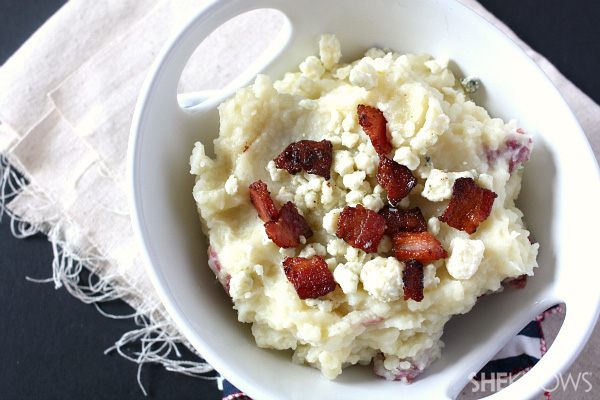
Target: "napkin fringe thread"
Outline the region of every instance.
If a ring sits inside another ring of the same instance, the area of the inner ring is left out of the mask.
[[[6,214],[10,220],[11,232],[17,238],[22,239],[40,233],[45,234],[51,243],[53,252],[52,269],[52,277],[44,279],[26,277],[27,280],[38,283],[47,283],[54,282],[55,289],[65,288],[72,296],[87,304],[93,305],[103,316],[114,319],[125,319],[132,318],[139,328],[127,332],[112,346],[105,350],[105,354],[114,351],[126,359],[138,364],[137,383],[146,397],[148,394],[141,380],[142,366],[147,363],[155,363],[162,364],[166,370],[193,377],[218,380],[218,376],[206,375],[215,371],[211,365],[203,361],[189,360],[183,359],[179,346],[184,346],[201,360],[201,356],[196,352],[183,335],[178,332],[170,318],[156,310],[156,306],[147,302],[136,304],[135,311],[126,315],[119,315],[104,311],[100,306],[104,302],[133,298],[129,290],[119,284],[119,275],[97,275],[99,258],[94,256],[81,257],[66,241],[61,239],[63,235],[61,226],[42,223],[36,224],[24,220],[8,208],[9,202],[25,190],[29,190],[29,182],[13,167],[5,156],[0,153],[0,220]],[[131,346],[138,346],[139,350],[131,350]]]

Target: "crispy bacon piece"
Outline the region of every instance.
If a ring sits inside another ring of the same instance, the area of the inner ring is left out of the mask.
[[[423,264],[415,259],[406,260],[402,278],[403,282],[404,298],[405,301],[409,299],[419,302],[423,300],[424,276]]]
[[[385,233],[393,237],[397,233],[402,231],[405,232],[422,232],[427,230],[427,224],[419,207],[418,207],[405,211],[388,206],[386,206],[378,212],[378,213],[384,217],[386,222],[386,228]]]
[[[295,257],[287,258],[283,261],[285,274],[289,281],[293,284],[300,299],[304,299],[311,298],[315,299],[325,295],[335,289],[336,285],[333,275],[329,269],[327,264],[321,256],[314,256],[311,260],[301,257]]]
[[[249,188],[251,200],[257,210],[259,216],[265,223],[265,229],[268,236],[274,243],[283,248],[296,247],[300,244],[300,235],[308,239],[313,235],[312,231],[304,217],[299,214],[295,206],[291,201],[287,203],[278,211],[270,195],[266,184],[259,180],[251,184]]]
[[[258,212],[259,217],[265,222],[275,221],[277,218],[279,213],[271,197],[266,184],[260,180],[249,185],[250,198]]]
[[[422,263],[428,263],[448,256],[447,252],[442,246],[440,242],[425,230],[424,232],[398,232],[393,238],[393,247],[392,251],[398,260],[405,262],[409,260],[414,259]]]
[[[326,139],[319,142],[308,140],[302,140],[291,144],[278,156],[274,160],[277,168],[284,169],[291,174],[295,174],[299,172],[303,169],[309,173],[321,176],[328,180],[330,177],[330,170],[332,163],[332,143]]]
[[[409,168],[386,157],[379,155],[379,165],[376,178],[378,183],[388,192],[387,196],[390,203],[394,205],[407,196],[412,189],[417,183],[417,178],[414,176]]]
[[[393,148],[387,138],[386,126],[387,122],[383,114],[379,109],[369,106],[360,104],[357,108],[357,111],[359,123],[365,132],[369,137],[377,153],[381,155],[387,155]]]
[[[453,193],[449,203],[443,214],[439,218],[439,220],[447,223],[448,225],[471,234],[475,232],[480,223],[486,219],[490,215],[494,199],[498,196],[493,191],[479,187],[472,178],[457,178],[453,186]]]
[[[380,241],[385,231],[385,218],[373,211],[365,208],[359,204],[355,207],[347,206],[341,211],[338,221],[338,227],[336,235],[348,243],[353,247],[361,249],[367,252],[376,252]]]
[[[283,248],[296,247],[300,244],[300,236],[307,238],[311,237],[313,233],[306,220],[303,216],[299,214],[295,206],[292,202],[287,202],[280,210],[277,220],[265,223],[265,228],[267,235],[274,243]]]

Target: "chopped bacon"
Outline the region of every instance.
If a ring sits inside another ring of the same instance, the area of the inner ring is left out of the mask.
[[[379,165],[376,178],[378,183],[388,192],[387,196],[390,203],[394,205],[407,196],[412,189],[417,183],[417,178],[414,176],[409,168],[390,159],[380,155],[379,158]]]
[[[479,187],[472,178],[457,178],[453,186],[453,193],[447,208],[444,212],[438,219],[457,229],[462,230],[470,234],[474,233],[481,222],[485,220],[490,215],[494,199],[498,196],[493,191]]]
[[[367,252],[376,252],[380,241],[385,231],[385,218],[373,211],[365,208],[359,204],[355,207],[347,206],[341,211],[338,221],[338,227],[336,235],[344,240],[353,247],[361,249]]]
[[[265,223],[265,229],[268,236],[274,243],[283,248],[296,247],[300,244],[300,237],[310,238],[313,233],[306,220],[303,216],[299,214],[295,206],[291,201],[287,203],[278,211],[270,195],[266,184],[259,180],[250,185],[250,197],[252,202],[257,210],[259,216]]]
[[[265,223],[265,227],[267,235],[274,243],[283,248],[296,247],[300,244],[300,236],[304,236],[305,238],[309,238],[314,234],[303,216],[299,214],[295,206],[292,202],[288,202],[281,208],[277,221],[274,221]]]
[[[409,299],[419,302],[423,300],[424,276],[423,264],[415,259],[406,260],[402,278],[403,282],[404,298],[405,301]]]
[[[265,222],[275,221],[279,214],[275,205],[271,197],[266,184],[260,180],[249,185],[250,198],[258,212],[259,217]]]
[[[412,259],[415,259],[422,263],[428,263],[449,256],[438,240],[429,233],[425,232],[398,232],[393,238],[393,252],[397,259],[405,262]]]
[[[326,139],[319,142],[308,140],[302,140],[291,144],[278,156],[274,160],[277,168],[284,169],[291,174],[295,174],[299,172],[303,169],[308,173],[315,174],[323,177],[328,180],[330,177],[330,169],[332,164],[333,156],[332,143]]]
[[[386,228],[385,233],[393,237],[397,233],[401,231],[408,232],[422,232],[427,230],[427,224],[423,216],[421,211],[418,207],[405,211],[388,206],[386,206],[378,212],[386,219]]]
[[[522,289],[526,287],[527,281],[527,276],[528,275],[524,274],[513,278],[509,278],[505,279],[502,283],[507,287],[515,289]]]
[[[379,109],[361,104],[357,106],[357,111],[359,123],[365,132],[369,137],[377,153],[381,155],[387,155],[393,148],[387,138],[386,126],[387,122],[383,114]]]
[[[336,286],[333,275],[329,269],[325,260],[320,256],[314,256],[311,260],[301,257],[295,257],[287,258],[283,261],[285,274],[289,281],[293,284],[300,299],[315,298],[321,297],[334,290]]]

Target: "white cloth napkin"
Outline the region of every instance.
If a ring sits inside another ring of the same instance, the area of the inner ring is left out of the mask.
[[[0,69],[0,151],[7,161],[3,163],[3,179],[14,182],[13,167],[29,181],[15,190],[9,204],[2,206],[17,220],[26,222],[19,233],[24,234],[37,230],[46,233],[54,245],[53,279],[57,287],[64,286],[74,295],[88,302],[122,298],[137,311],[140,330],[126,333],[116,345],[117,350],[125,343],[146,338],[136,362],[153,361],[162,362],[170,369],[199,374],[212,370],[208,364],[179,362],[169,358],[174,346],[160,347],[163,342],[189,345],[177,329],[161,304],[146,274],[132,230],[126,198],[126,158],[129,129],[134,108],[142,83],[160,48],[188,17],[204,5],[205,1],[181,0],[72,0],[67,3],[32,36]],[[281,25],[278,15],[271,11],[261,10],[234,20],[213,33],[200,47],[190,61],[181,79],[180,92],[219,88],[230,81],[264,49]],[[524,48],[556,84],[574,111],[588,137],[597,159],[600,155],[600,107],[565,78],[544,58],[521,41],[504,25],[474,0],[461,1],[498,26]],[[89,286],[76,281],[77,273],[84,265],[100,278],[98,283]]]

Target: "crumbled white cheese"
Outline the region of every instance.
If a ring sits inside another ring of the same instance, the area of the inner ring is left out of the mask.
[[[224,186],[225,190],[227,194],[232,195],[236,194],[238,191],[238,182],[237,178],[233,175],[231,175],[226,182]]]
[[[343,145],[349,148],[354,148],[359,144],[360,140],[360,136],[356,133],[350,132],[344,128],[345,129],[342,133],[341,135],[342,143]],[[342,127],[344,124],[345,120],[342,123]]]
[[[360,151],[356,156],[354,160],[357,168],[358,169],[365,172],[368,175],[372,176],[377,173],[378,167],[378,157],[375,155],[368,152],[364,152]]]
[[[350,71],[350,83],[355,86],[363,88],[367,90],[372,90],[378,86],[378,74],[376,69],[365,59],[361,59],[357,65]]]
[[[360,279],[363,284],[364,289],[373,297],[384,302],[394,301],[400,298],[402,291],[402,267],[399,261],[394,257],[377,257],[372,260],[365,263],[360,273]]]
[[[329,182],[327,181],[323,181],[321,189],[321,200],[322,204],[326,205],[335,201],[336,200],[333,194],[333,188]]]
[[[309,259],[310,259],[316,255],[323,256],[325,256],[327,252],[325,246],[319,243],[314,242],[316,243],[311,243],[303,248],[300,252],[298,256],[299,257],[303,257]]]
[[[451,241],[450,248],[450,255],[446,263],[446,267],[450,275],[456,279],[469,279],[475,274],[483,258],[485,247],[484,243],[480,240],[475,239],[475,240],[456,237]]]
[[[348,65],[341,67],[337,68],[333,74],[332,74],[335,78],[340,80],[344,80],[349,77],[352,67],[352,65]]]
[[[311,79],[318,79],[322,76],[325,71],[325,68],[321,62],[317,57],[313,56],[309,56],[305,61],[300,64],[299,68],[303,75]]]
[[[439,73],[448,68],[448,64],[449,60],[448,58],[443,57],[437,59],[426,61],[424,64],[430,69],[432,73],[436,74]]]
[[[322,63],[327,70],[330,70],[334,65],[338,63],[341,57],[341,46],[339,41],[334,35],[330,34],[325,34],[321,36],[319,43],[319,49],[320,59]]]
[[[349,151],[342,150],[340,151],[334,151],[333,169],[341,176],[348,174],[354,171],[354,159]]]
[[[296,253],[296,249],[294,248],[286,248],[280,247],[279,250],[279,252],[282,256],[287,257],[294,257]]]
[[[281,187],[278,193],[275,197],[277,201],[281,204],[285,204],[289,201],[293,202],[295,199],[295,195],[292,193],[288,191],[287,187],[283,186],[285,187]]]
[[[339,284],[343,292],[346,294],[356,293],[357,288],[359,281],[359,275],[361,268],[361,264],[354,262],[349,262],[345,264],[339,264],[335,269],[333,273],[335,281]]]
[[[368,194],[362,199],[362,203],[365,208],[372,210],[377,212],[378,211],[384,207],[385,203],[385,199],[381,195],[375,194]]]
[[[419,157],[414,154],[409,147],[400,147],[396,149],[393,158],[393,160],[400,164],[404,165],[413,171],[420,165],[420,161]]]
[[[442,201],[448,199],[452,196],[452,188],[455,180],[461,177],[474,177],[470,171],[458,172],[446,172],[442,170],[433,168],[435,169],[430,169],[429,176],[426,181],[422,194],[422,196],[433,202]]]
[[[334,239],[329,241],[327,245],[327,253],[333,256],[343,256],[347,253],[347,248],[349,247],[343,239],[336,238]]]
[[[427,231],[434,236],[435,236],[439,233],[440,229],[440,223],[439,219],[435,216],[432,217],[427,220]]]
[[[493,191],[493,176],[483,173],[484,174],[480,174],[477,180],[477,183],[479,187]]]
[[[274,160],[270,160],[267,164],[266,166],[266,170],[268,171],[271,178],[274,182],[280,181],[286,177],[287,171],[277,168],[277,167]]]
[[[351,190],[357,190],[362,187],[366,177],[366,173],[363,171],[354,171],[356,172],[345,174],[343,177],[343,183],[345,187]]]
[[[333,132],[339,135],[342,131],[342,115],[335,109],[331,111],[331,117],[329,122],[327,126],[328,131]]]
[[[342,127],[345,132],[352,132],[355,130],[357,121],[356,116],[354,113],[348,113],[345,118],[344,118],[342,123]]]
[[[427,264],[424,268],[424,278],[423,280],[424,288],[436,288],[439,283],[440,283],[440,279],[436,276],[436,268],[434,264],[430,263],[431,264]]]
[[[337,208],[332,210],[324,215],[323,220],[323,228],[330,234],[335,235],[337,231],[339,217],[342,210],[341,208]]]
[[[366,195],[366,192],[361,190],[351,190],[351,191],[347,193],[345,197],[346,203],[350,204],[351,205],[355,205],[361,202]]]

